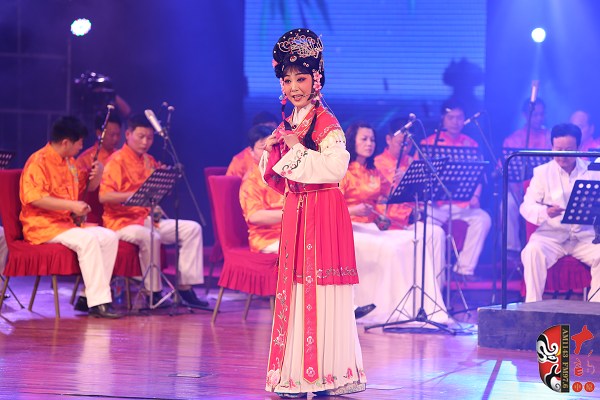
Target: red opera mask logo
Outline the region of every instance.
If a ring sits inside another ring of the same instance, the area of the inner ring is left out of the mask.
[[[569,356],[570,346],[569,325],[556,325],[545,330],[538,338],[536,344],[536,349],[538,357],[540,376],[545,385],[557,392],[569,392],[570,387],[569,382]]]

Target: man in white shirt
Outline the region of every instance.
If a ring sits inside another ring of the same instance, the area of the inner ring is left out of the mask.
[[[571,255],[591,267],[591,280],[590,301],[600,301],[600,294],[596,294],[600,286],[600,246],[591,243],[594,238],[594,228],[589,225],[562,224],[561,221],[576,180],[600,180],[600,173],[587,170],[589,162],[576,157],[555,157],[553,160],[534,169],[534,173],[520,208],[521,215],[529,222],[539,226],[521,253],[521,257],[524,268],[524,277],[526,285],[526,302],[541,301],[548,270],[557,260],[566,255]],[[554,126],[551,133],[552,151],[577,151],[581,143],[581,129],[574,124],[566,123]]]

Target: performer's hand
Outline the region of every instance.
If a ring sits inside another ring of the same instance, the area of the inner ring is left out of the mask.
[[[82,201],[73,201],[70,212],[71,211],[74,215],[79,216],[83,216],[88,214],[91,210],[91,208],[86,202]]]
[[[478,195],[474,195],[471,199],[469,203],[470,208],[474,209],[479,208],[480,208],[480,200]]]
[[[266,152],[271,152],[273,147],[273,145],[277,144],[279,140],[276,137],[274,133],[269,136],[268,136],[266,142],[265,140],[265,145],[264,150],[268,151]]]
[[[296,144],[299,143],[299,140],[296,134],[290,133],[282,135],[282,139],[285,143],[290,149]]]
[[[550,218],[553,218],[562,214],[565,210],[564,208],[555,205],[553,206],[547,207],[547,213]]]
[[[96,160],[92,165],[90,172],[89,179],[90,181],[102,176],[103,170],[103,165],[100,161]]]
[[[373,209],[371,205],[363,203],[360,203],[360,204],[350,207],[349,208],[350,215],[357,216],[366,216],[370,215]]]

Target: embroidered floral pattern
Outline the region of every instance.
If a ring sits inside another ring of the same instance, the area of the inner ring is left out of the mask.
[[[313,377],[315,376],[315,372],[313,368],[311,367],[310,367],[306,369],[306,375],[312,378]]]
[[[306,149],[301,149],[296,152],[296,153],[294,158],[287,164],[282,167],[281,175],[283,176],[287,175],[291,175],[294,169],[298,168],[303,158],[305,158],[308,154],[308,150]]]
[[[278,369],[276,370],[269,370],[267,376],[266,382],[267,386],[271,388],[275,388],[279,382],[280,380],[280,370]]]

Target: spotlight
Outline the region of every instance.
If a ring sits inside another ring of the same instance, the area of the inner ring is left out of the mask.
[[[75,20],[71,25],[71,31],[73,35],[78,36],[83,36],[85,35],[90,31],[91,27],[91,23],[88,19],[84,18],[82,18]]]
[[[544,41],[546,37],[546,31],[542,28],[538,27],[538,28],[533,29],[531,33],[531,36],[534,42],[539,43],[545,42]]]

